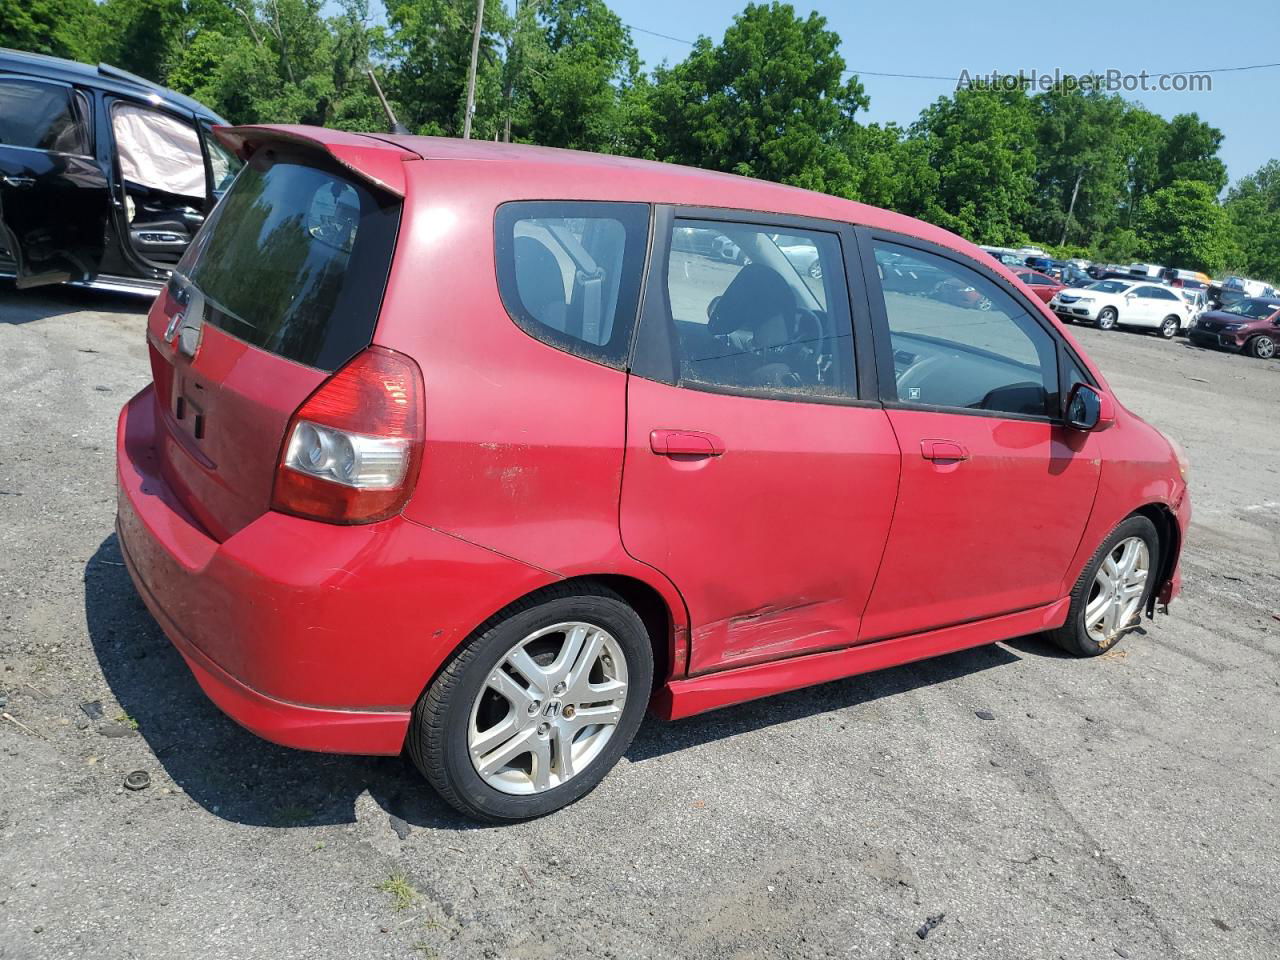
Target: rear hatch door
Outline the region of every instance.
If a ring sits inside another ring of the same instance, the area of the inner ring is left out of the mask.
[[[160,417],[157,444],[162,473],[176,496],[212,537],[223,541],[269,509],[276,468],[290,417],[317,387],[372,340],[391,262],[400,218],[401,199],[385,180],[364,176],[352,165],[350,148],[343,159],[313,144],[272,140],[270,130],[254,132],[260,141],[234,140],[249,161],[190,247],[149,317],[148,338]],[[368,140],[379,170],[389,169],[386,153],[416,156],[384,142]]]

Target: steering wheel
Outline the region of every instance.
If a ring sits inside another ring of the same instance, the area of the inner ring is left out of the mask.
[[[792,345],[806,347],[816,354],[821,352],[821,346],[824,339],[824,331],[821,319],[815,312],[804,307],[796,306],[793,322],[793,336]]]

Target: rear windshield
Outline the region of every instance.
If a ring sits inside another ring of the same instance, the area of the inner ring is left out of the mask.
[[[393,252],[400,211],[399,203],[334,170],[292,158],[273,158],[265,149],[254,156],[216,207],[213,215],[177,268],[175,286],[194,285],[205,297],[204,321],[248,343],[299,363],[331,372],[371,342]]]

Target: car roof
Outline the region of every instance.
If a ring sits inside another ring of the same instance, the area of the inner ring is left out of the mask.
[[[310,126],[273,124],[216,128],[218,140],[242,156],[254,143],[272,140],[294,141],[321,147],[354,172],[403,197],[406,152],[427,161],[483,163],[489,170],[503,174],[518,183],[522,170],[550,174],[573,196],[618,200],[643,194],[648,202],[757,211],[846,222],[920,238],[955,250],[977,262],[1008,270],[964,238],[942,228],[914,218],[850,200],[768,181],[655,161],[532,145],[411,135],[348,132]]]
[[[227,122],[197,100],[163,87],[127,71],[105,64],[91,65],[70,60],[0,47],[0,73],[9,72],[99,89],[110,93],[148,100],[157,105],[162,104],[178,112],[192,113],[212,123],[221,124]]]

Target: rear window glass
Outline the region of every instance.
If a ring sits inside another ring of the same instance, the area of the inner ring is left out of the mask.
[[[495,222],[498,283],[502,299],[514,321],[531,336],[575,355],[619,368],[625,367],[635,322],[647,242],[649,210],[646,204],[597,202],[539,201],[507,203],[500,207]]]
[[[16,146],[66,154],[85,155],[88,151],[87,127],[77,115],[77,108],[69,88],[50,84],[10,79],[0,80],[0,145]]]
[[[333,170],[290,159],[271,160],[262,150],[238,176],[177,269],[176,287],[192,283],[206,300],[205,321],[250,344],[304,365],[335,370],[371,342],[393,252],[400,211],[400,204]]]

